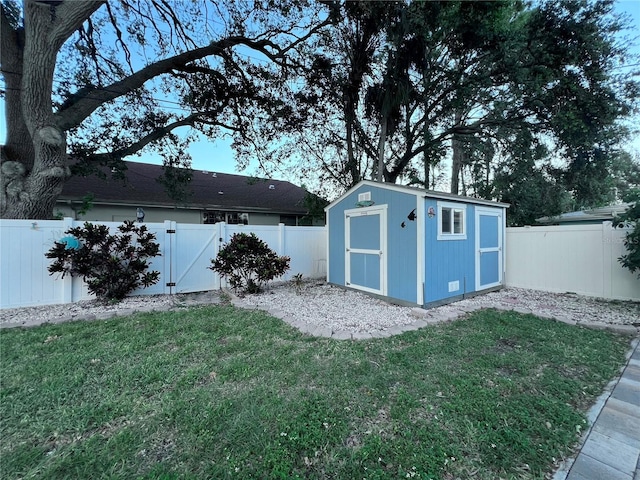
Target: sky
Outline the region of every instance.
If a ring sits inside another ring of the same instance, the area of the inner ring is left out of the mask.
[[[197,170],[204,170],[226,173],[253,175],[258,175],[257,163],[252,163],[246,168],[238,171],[230,139],[221,138],[214,140],[210,140],[203,137],[200,141],[194,142],[188,150],[192,157],[192,169]],[[634,33],[626,32],[628,36],[638,37],[632,52],[640,55],[640,0],[617,0],[615,9],[619,12],[628,14],[631,18]],[[147,163],[162,164],[162,158],[155,154],[146,154],[139,157],[130,157],[131,160]],[[5,115],[4,102],[0,97],[0,110],[2,114],[0,118],[0,125],[1,141],[5,143],[6,122]],[[294,183],[301,183],[300,179],[287,178],[286,172],[275,172],[273,176],[277,179],[288,180]],[[631,151],[640,154],[640,135],[629,146]],[[640,128],[640,114],[631,120],[634,127]]]

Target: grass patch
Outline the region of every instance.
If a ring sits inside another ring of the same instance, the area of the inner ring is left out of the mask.
[[[176,312],[142,314],[100,322],[82,322],[1,331],[0,456],[3,478],[394,478],[451,479],[544,478],[556,461],[569,454],[585,424],[584,412],[623,363],[629,339],[601,331],[587,330],[511,312],[481,311],[459,321],[380,340],[353,342],[308,337],[262,312],[215,306]]]

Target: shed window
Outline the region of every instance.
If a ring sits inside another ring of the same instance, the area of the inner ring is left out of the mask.
[[[466,239],[466,205],[443,203],[438,203],[438,216],[439,220],[438,225],[438,240],[455,240]]]

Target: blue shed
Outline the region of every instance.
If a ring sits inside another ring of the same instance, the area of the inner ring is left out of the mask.
[[[499,288],[503,285],[505,224],[507,204],[392,184],[362,181],[326,208],[328,235],[327,279],[330,283],[360,290],[384,297],[396,303],[422,306],[426,308],[458,300],[480,292]]]

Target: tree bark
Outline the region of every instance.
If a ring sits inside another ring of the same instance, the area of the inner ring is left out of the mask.
[[[459,134],[454,133],[451,141],[452,147],[452,158],[451,181],[451,186],[450,190],[452,194],[459,194],[460,174],[464,161],[464,155],[463,144]],[[460,125],[462,121],[462,114],[460,110],[455,111],[455,118],[454,122],[456,127]]]
[[[54,114],[52,104],[52,86],[58,51],[69,38],[106,0],[74,0],[52,1],[24,0],[24,30],[12,25],[3,8],[1,36],[2,44],[1,68],[7,87],[5,100],[7,120],[7,145],[1,149],[0,218],[50,218],[57,199],[70,173],[68,163],[66,133],[69,129],[77,127],[100,106],[141,87],[148,80],[182,67],[196,60],[220,53],[233,46],[244,45],[260,51],[271,60],[279,62],[285,52],[323,26],[326,22],[315,26],[305,35],[283,49],[266,39],[253,39],[242,36],[230,36],[202,47],[189,50],[151,64],[127,77],[104,88],[92,90],[69,101]],[[127,149],[140,148],[150,141],[156,140],[159,133],[167,132],[179,125],[178,121],[154,132]],[[183,122],[194,121],[190,115]],[[23,65],[23,58],[29,61]]]
[[[2,152],[2,171],[0,217],[5,218],[51,218],[56,199],[60,194],[69,172],[67,161],[65,132],[55,125],[51,95],[57,52],[69,37],[104,1],[65,2],[58,4],[48,4],[27,0],[24,3],[24,29],[11,25],[3,9],[2,14],[2,70],[8,89],[5,101],[5,110],[7,117],[7,144]],[[23,58],[30,59],[25,65]]]
[[[350,173],[351,179],[351,186],[355,186],[360,180],[360,171],[358,163],[356,160],[353,147],[353,123],[355,119],[355,112],[353,111],[352,104],[346,104],[345,120],[346,130],[347,156],[347,161],[346,170]],[[351,100],[346,101],[350,102]]]
[[[386,115],[382,115],[380,123],[381,125],[381,129],[378,148],[378,156],[376,174],[376,182],[382,182],[384,177],[385,169],[385,163],[384,159],[386,139],[387,135],[387,129],[388,119]]]

